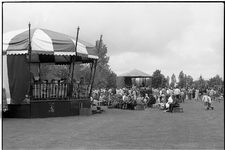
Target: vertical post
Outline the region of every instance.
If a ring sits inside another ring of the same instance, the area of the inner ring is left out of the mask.
[[[75,47],[75,55],[73,57],[72,62],[73,60],[72,65],[73,65],[72,67],[72,71],[71,75],[72,73],[71,78],[71,83],[70,88],[71,86],[70,91],[70,97],[72,97],[73,87],[73,80],[74,72],[75,62],[77,54],[77,44],[78,40],[79,30],[80,29],[78,25],[77,32],[76,40]]]
[[[94,81],[93,83],[94,79],[94,74],[96,67],[96,60],[94,60],[91,66],[91,76],[90,85],[88,90],[90,91],[88,91],[89,93],[88,92],[89,96],[90,98],[92,93],[91,90],[92,92],[92,88]]]
[[[29,71],[30,75],[29,88],[29,94],[28,92],[30,100],[32,99],[32,82],[31,84],[32,80],[31,67],[31,47],[30,32],[30,28],[31,26],[30,21],[28,25],[29,30],[29,34],[28,43],[29,41],[28,45],[28,49],[29,63]],[[31,116],[31,103],[30,105],[30,118]]]
[[[93,73],[94,62],[92,62],[91,64],[90,62],[90,67],[91,71],[90,80],[88,87],[88,95],[90,98],[91,94],[91,85]]]
[[[94,60],[92,71],[93,72],[91,80],[90,90],[89,93],[89,97],[90,97],[92,93],[92,89],[94,81],[95,74],[97,65],[97,60]],[[98,47],[98,54],[99,54],[101,46],[102,39],[102,35],[101,34],[100,39]]]
[[[28,59],[29,63],[29,71],[30,75],[29,88],[29,96],[31,99],[32,95],[32,81],[31,66],[31,46],[30,33],[30,29],[31,25],[29,21],[28,28],[29,26],[29,31],[28,46],[28,51],[29,61]]]

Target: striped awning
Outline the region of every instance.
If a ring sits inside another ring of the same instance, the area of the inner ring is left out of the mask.
[[[76,55],[75,51],[76,39],[68,35],[49,30],[45,29],[36,28],[34,29],[30,29],[30,35],[32,55],[34,55],[33,59],[35,59],[35,55],[35,54],[46,55],[63,56],[65,56],[63,57]],[[20,29],[22,30],[17,30],[9,32],[3,34],[3,53],[5,53],[8,55],[28,54],[29,42],[29,30],[27,29]],[[90,45],[87,46],[78,40],[77,45],[77,55],[86,58],[94,59],[98,59],[94,46],[90,47]],[[90,49],[91,48],[91,52]]]

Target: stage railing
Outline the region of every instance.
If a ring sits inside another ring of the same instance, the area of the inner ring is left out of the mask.
[[[32,86],[33,91],[32,92],[32,100],[56,100],[56,99],[60,100],[65,99],[65,100],[70,98],[77,99],[83,99],[88,98],[88,84],[83,84],[81,85],[77,83],[73,83],[72,96],[71,98],[69,94],[70,87],[70,83],[64,82],[57,83],[55,82],[45,83],[47,82],[34,82]]]

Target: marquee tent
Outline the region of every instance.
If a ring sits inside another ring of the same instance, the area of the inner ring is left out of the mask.
[[[117,88],[122,88],[127,86],[130,87],[132,86],[132,78],[149,78],[153,77],[148,74],[136,69],[133,70],[128,72],[127,72],[118,76],[117,77],[116,82]]]
[[[15,103],[20,103],[25,97],[29,89],[30,75],[28,53],[29,55],[29,40],[31,47],[31,59],[30,63],[47,63],[49,62],[59,64],[71,64],[73,56],[75,55],[76,61],[80,61],[86,63],[92,62],[98,58],[97,51],[94,46],[78,39],[76,52],[75,54],[76,41],[74,37],[53,31],[45,29],[36,28],[34,29],[25,29],[8,32],[3,34],[3,88],[5,88],[6,92],[7,101],[9,102],[11,100],[18,101]]]

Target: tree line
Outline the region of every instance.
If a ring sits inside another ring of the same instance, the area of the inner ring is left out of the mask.
[[[184,72],[182,71],[180,72],[178,77],[178,81],[177,82],[176,77],[173,72],[171,79],[169,76],[165,77],[161,72],[160,70],[155,70],[157,71],[153,72],[152,79],[152,87],[156,88],[163,87],[173,87],[177,86],[181,88],[187,88],[204,89],[213,88],[219,90],[221,90],[221,92],[224,92],[224,82],[222,78],[218,75],[215,75],[217,76],[211,78],[208,80],[203,79],[202,75],[196,80],[195,80],[189,75],[184,74]]]

